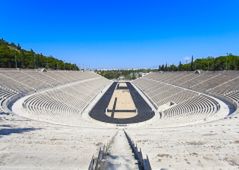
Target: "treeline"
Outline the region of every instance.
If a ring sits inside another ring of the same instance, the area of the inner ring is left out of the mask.
[[[149,69],[136,69],[122,70],[118,69],[120,70],[96,70],[97,73],[109,79],[121,79],[119,78],[129,80],[135,79],[142,76],[143,73],[147,73],[154,70]]]
[[[118,79],[120,78],[129,80],[134,79],[135,79],[142,76],[142,74],[155,71],[184,71],[205,70],[213,71],[226,70],[239,70],[239,56],[238,56],[231,54],[226,55],[228,56],[211,57],[195,59],[192,57],[190,62],[183,65],[180,61],[178,65],[171,64],[173,65],[162,64],[164,65],[159,65],[158,69],[140,69],[120,70],[96,70],[97,73],[109,79]]]
[[[32,50],[28,50],[22,49],[20,45],[19,44],[9,43],[3,39],[0,39],[0,68],[25,68],[30,69],[45,68],[49,69],[70,70],[79,70],[78,66],[75,64],[68,63],[58,59],[52,56],[46,56],[42,54],[37,53]]]
[[[190,62],[185,64],[182,64],[180,61],[178,65],[177,65],[171,64],[173,65],[162,64],[164,65],[159,65],[158,71],[185,71],[204,70],[214,71],[223,70],[239,70],[239,56],[233,55],[234,54],[229,54],[226,56],[212,57],[202,58],[194,60],[194,58],[192,57]]]

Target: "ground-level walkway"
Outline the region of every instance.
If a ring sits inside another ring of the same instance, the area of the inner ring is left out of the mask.
[[[118,169],[123,170],[134,170],[138,169],[138,166],[137,161],[134,157],[134,155],[132,151],[125,135],[123,131],[121,129],[114,138],[112,143],[109,149],[109,154],[106,159],[105,165],[105,169],[108,170],[114,170]]]

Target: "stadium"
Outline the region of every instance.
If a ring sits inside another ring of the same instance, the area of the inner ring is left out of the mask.
[[[0,69],[1,109],[1,149],[2,147],[1,160],[8,166],[0,165],[5,169],[16,167],[31,169],[44,166],[57,169],[62,168],[71,169],[77,168],[88,169],[92,160],[98,161],[97,168],[116,166],[122,163],[121,168],[135,169],[139,167],[144,169],[171,168],[178,168],[177,164],[186,169],[192,166],[198,166],[203,169],[203,165],[218,167],[233,167],[237,165],[237,160],[238,141],[236,137],[238,126],[239,80],[238,71],[226,71],[176,72],[153,72],[135,80],[126,82],[109,80],[93,72],[87,71],[55,71]],[[131,141],[137,144],[137,149],[142,148],[142,154],[143,164],[139,158],[132,156],[133,150],[124,132],[128,135]],[[99,159],[97,154],[103,146],[109,149],[111,153],[105,154]],[[217,157],[217,155],[227,157],[226,161]],[[13,162],[14,159],[20,157],[20,161]],[[185,152],[181,151],[187,148]]]
[[[239,169],[239,30],[239,1],[185,1],[181,0],[117,1],[79,1],[71,0],[51,1],[41,0],[29,1],[3,0],[1,4],[0,51],[0,170],[172,170],[205,170]]]

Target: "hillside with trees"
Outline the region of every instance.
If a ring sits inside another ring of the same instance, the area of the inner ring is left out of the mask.
[[[158,71],[185,71],[204,70],[214,71],[225,70],[239,70],[239,56],[238,56],[231,54],[227,54],[229,55],[216,57],[199,58],[195,60],[194,59],[192,56],[190,63],[182,64],[180,61],[178,65],[177,65],[171,64],[173,65],[162,64],[164,65],[159,65]]]
[[[144,73],[152,72],[157,71],[184,71],[205,70],[213,71],[228,70],[239,70],[239,56],[238,56],[231,54],[226,55],[228,56],[211,57],[203,58],[199,58],[195,60],[194,60],[192,56],[190,63],[182,64],[180,61],[178,65],[171,64],[173,65],[162,64],[164,65],[159,65],[159,69],[141,69],[121,70],[98,70],[97,73],[109,79],[118,79],[122,77],[128,80],[135,79],[139,77]]]
[[[18,44],[10,43],[4,40],[5,39],[0,39],[0,68],[13,68],[32,69],[43,68],[52,69],[57,70],[55,69],[64,70],[79,70],[78,66],[77,65],[65,62],[56,58],[52,56],[46,56],[42,54],[37,53],[32,50],[28,50],[22,49],[20,45]]]
[[[123,79],[130,80],[135,79],[142,76],[143,73],[147,73],[151,71],[155,71],[157,70],[147,69],[134,69],[124,70],[118,69],[120,70],[96,70],[97,73],[109,79],[118,79],[122,78]]]

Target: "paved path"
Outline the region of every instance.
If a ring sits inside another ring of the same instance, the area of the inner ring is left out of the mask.
[[[121,129],[115,137],[112,144],[109,149],[109,153],[111,153],[107,156],[106,163],[106,170],[118,170],[116,169],[125,170],[134,170],[138,169],[137,160],[135,159],[131,149],[129,145],[126,137],[123,131]]]

